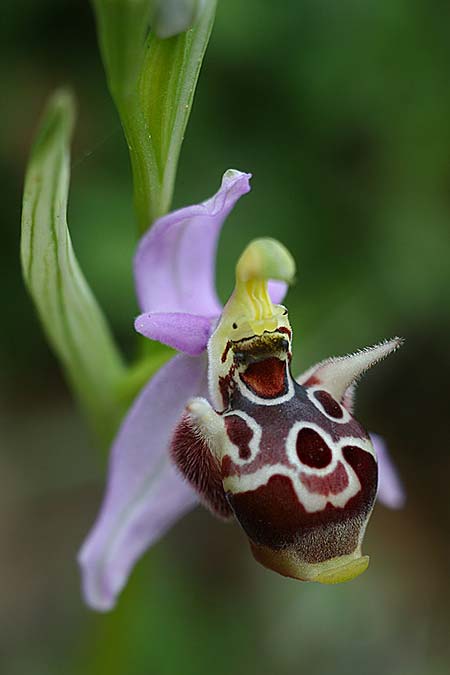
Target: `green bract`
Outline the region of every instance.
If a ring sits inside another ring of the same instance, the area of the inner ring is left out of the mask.
[[[209,0],[152,0],[151,24],[153,30],[159,38],[166,38],[174,36],[189,29],[199,17]]]
[[[101,51],[111,93],[118,109],[128,144],[133,172],[134,198],[140,231],[144,232],[156,218],[166,213],[170,207],[179,155],[203,58],[208,42],[214,19],[216,0],[208,1],[191,29],[168,39],[161,39],[148,29],[153,5],[149,0],[93,0],[96,16]]]

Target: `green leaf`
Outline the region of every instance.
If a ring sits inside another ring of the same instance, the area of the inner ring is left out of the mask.
[[[97,23],[98,38],[110,89],[114,99],[123,100],[135,90],[144,54],[144,47],[149,28],[149,22],[152,6],[150,0],[93,0],[94,7]]]
[[[48,338],[65,369],[69,381],[99,438],[107,443],[114,433],[123,411],[117,395],[118,385],[124,373],[122,359],[114,343],[104,317],[81,271],[74,254],[66,220],[70,165],[70,143],[74,121],[74,103],[69,92],[59,91],[50,99],[33,146],[27,170],[23,197],[21,254],[23,274]]]
[[[134,199],[140,232],[144,232],[155,219],[168,212],[171,204],[179,155],[203,58],[209,39],[215,15],[216,0],[208,0],[193,27],[185,33],[164,40],[147,31],[152,3],[148,0],[94,0],[100,47],[110,89],[119,113],[128,144],[133,173]]]
[[[208,2],[194,28],[173,38],[162,40],[151,34],[149,38],[140,81],[140,102],[152,142],[161,186],[159,198],[159,216],[170,210],[179,156],[205,51],[210,37],[215,15],[215,2]]]

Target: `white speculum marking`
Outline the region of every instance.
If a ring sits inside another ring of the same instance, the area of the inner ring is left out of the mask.
[[[315,423],[295,422],[288,434],[286,441],[286,450],[291,466],[283,464],[265,465],[251,474],[226,477],[223,482],[224,489],[235,494],[255,490],[264,485],[275,475],[282,475],[290,478],[299,501],[308,513],[322,511],[329,502],[335,507],[345,507],[346,503],[361,490],[361,484],[354,470],[344,458],[342,452],[343,447],[350,445],[358,447],[376,457],[370,442],[360,438],[346,437],[335,443],[328,434]],[[332,453],[332,459],[329,465],[323,469],[316,469],[303,464],[298,457],[296,449],[296,443],[298,432],[303,428],[310,428],[317,432],[326,442]],[[302,473],[312,476],[323,477],[332,473],[339,462],[343,464],[349,483],[345,489],[337,494],[323,495],[311,492],[301,481],[300,477]],[[245,420],[248,424],[248,415]]]
[[[305,388],[305,390],[311,403],[326,417],[334,422],[339,424],[343,424],[347,423],[351,420],[351,416],[348,410],[338,403],[334,397],[332,397],[335,402],[340,408],[343,413],[343,417],[338,418],[328,414],[321,403],[313,394],[317,391],[325,391],[331,396],[332,396],[330,392],[324,387],[319,385],[315,385],[317,386]]]
[[[349,445],[358,447],[376,457],[372,445],[369,440],[349,436],[342,438],[336,443],[329,434],[319,425],[313,422],[308,422],[298,421],[294,423],[289,432],[286,441],[286,450],[289,461],[295,466],[301,468],[302,473],[307,473],[318,476],[325,476],[333,472],[339,461],[346,467],[351,468],[347,461],[343,458],[342,448]],[[327,466],[322,469],[311,467],[301,462],[298,456],[296,446],[297,437],[300,430],[306,428],[310,429],[316,432],[324,441],[331,451],[332,455],[331,461]]]

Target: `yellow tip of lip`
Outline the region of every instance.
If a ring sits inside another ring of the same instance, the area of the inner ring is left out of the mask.
[[[332,568],[317,575],[313,580],[313,581],[325,584],[335,584],[348,581],[362,574],[367,568],[369,564],[369,556],[362,556],[362,557]]]
[[[308,563],[298,558],[296,552],[288,549],[280,551],[275,551],[266,547],[257,545],[250,541],[250,545],[254,556],[258,562],[266,567],[275,571],[284,576],[298,579],[302,581],[315,582],[326,584],[335,584],[349,581],[363,573],[367,569],[369,562],[369,557],[360,555],[360,551],[356,551],[352,554],[340,556],[320,563]]]

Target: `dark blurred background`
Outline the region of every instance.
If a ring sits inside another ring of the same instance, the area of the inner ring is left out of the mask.
[[[239,527],[222,525],[200,509],[187,517],[141,561],[114,614],[97,616],[82,605],[75,554],[97,511],[104,481],[105,459],[92,442],[46,342],[22,283],[19,262],[20,201],[24,170],[31,141],[46,98],[57,85],[69,84],[76,93],[80,110],[74,143],[69,222],[78,259],[130,359],[136,343],[131,321],[137,310],[131,275],[131,259],[136,240],[128,156],[118,119],[107,91],[89,3],[76,0],[18,0],[2,6],[0,71],[3,90],[1,110],[2,328],[0,335],[1,408],[0,415],[0,671],[8,675],[154,675],[228,673],[438,675],[448,673],[449,481],[448,423],[450,258],[450,3],[434,0],[287,0],[281,3],[222,0],[198,88],[180,164],[174,205],[178,206],[202,200],[216,191],[223,171],[230,167],[253,172],[253,189],[230,217],[220,243],[218,284],[223,299],[232,288],[234,262],[245,244],[254,236],[273,235],[287,244],[299,264],[298,282],[287,297],[296,339],[295,364],[298,371],[329,355],[344,353],[397,334],[407,338],[403,349],[368,375],[359,387],[358,415],[363,424],[386,437],[409,497],[404,511],[391,512],[377,505],[365,539],[365,552],[371,556],[370,570],[354,582],[334,587],[302,584],[276,576],[254,564]]]

